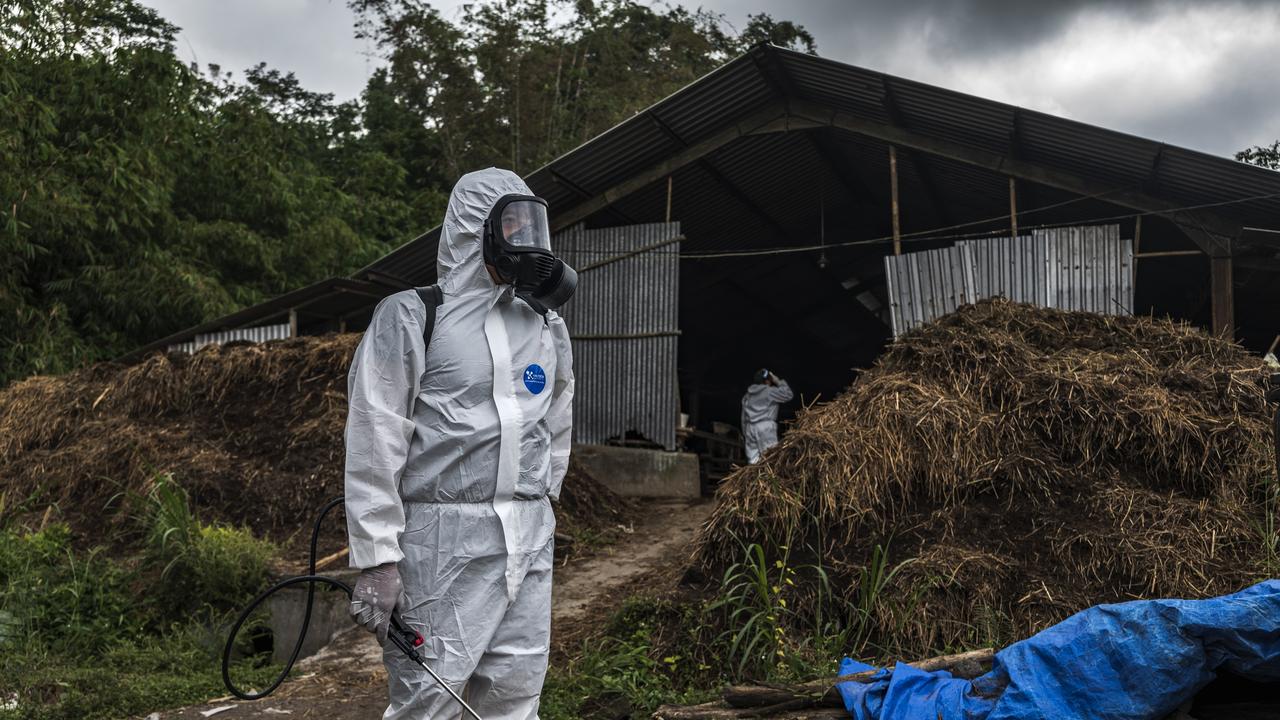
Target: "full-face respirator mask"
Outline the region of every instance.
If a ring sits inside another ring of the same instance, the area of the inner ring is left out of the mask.
[[[546,201],[535,196],[521,195],[506,195],[496,202],[484,224],[483,248],[485,261],[493,267],[500,279],[513,285],[518,295],[542,306],[539,310],[559,308],[573,295],[577,284],[577,273],[552,253]]]

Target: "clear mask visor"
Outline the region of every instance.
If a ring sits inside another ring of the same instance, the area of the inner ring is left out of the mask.
[[[503,207],[500,219],[502,238],[507,245],[513,248],[541,249],[551,252],[549,223],[545,204],[529,200],[514,200]]]

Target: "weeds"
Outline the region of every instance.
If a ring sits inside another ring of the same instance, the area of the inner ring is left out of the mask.
[[[98,549],[77,555],[70,547],[70,532],[65,525],[55,524],[39,532],[22,535],[11,532],[0,533],[0,611],[6,618],[6,650],[16,646],[36,646],[56,652],[94,652],[122,639],[137,634],[142,624],[129,588],[131,577],[126,570],[109,560],[104,552]]]
[[[33,649],[8,653],[0,662],[0,675],[5,693],[15,693],[17,706],[9,710],[0,710],[0,720],[102,720],[141,716],[158,708],[202,702],[224,693],[218,666],[205,645],[204,630],[190,628],[157,637],[144,637],[119,642],[98,655],[39,652]],[[260,686],[278,672],[278,667],[253,668],[248,662],[237,668],[237,678],[247,686]]]
[[[17,707],[0,710],[0,720],[16,719],[45,720],[115,718],[138,715],[157,708],[202,700],[220,693],[221,682],[211,634],[226,610],[241,604],[264,584],[273,547],[241,529],[201,525],[191,510],[186,493],[169,476],[161,476],[146,499],[140,536],[146,539],[141,558],[117,557],[100,548],[76,551],[67,525],[52,524],[35,533],[0,528],[0,708],[12,701]],[[235,673],[248,686],[270,678],[275,668],[256,666],[262,658],[252,657],[238,664]]]
[[[872,632],[877,625],[876,617],[879,612],[891,615],[889,624],[893,631],[889,634],[894,636],[913,615],[921,597],[928,587],[926,583],[920,583],[913,587],[906,598],[898,598],[892,608],[885,608],[882,601],[884,593],[898,573],[912,563],[914,559],[908,559],[890,567],[887,548],[877,544],[874,548],[869,562],[857,571],[855,578],[857,602],[851,606],[855,617],[849,627],[849,652],[860,655],[866,652],[873,639]],[[881,650],[892,649],[881,646]]]
[[[839,658],[871,647],[872,628],[908,621],[916,602],[908,598],[900,610],[884,602],[884,593],[905,563],[891,564],[887,549],[878,546],[859,575],[858,587],[838,589],[820,560],[798,563],[788,544],[774,545],[782,554],[772,560],[763,544],[743,544],[741,559],[724,572],[714,600],[686,602],[633,598],[611,619],[602,636],[585,646],[578,660],[550,671],[543,696],[542,717],[554,720],[565,718],[645,717],[662,703],[689,704],[707,700],[715,693],[697,690],[746,679],[768,682],[806,681],[835,672]]]
[[[202,525],[191,509],[188,495],[169,475],[161,475],[155,479],[146,503],[147,543],[145,560],[148,567],[159,568],[160,582],[156,588],[155,597],[161,607],[167,609],[169,617],[180,617],[198,609],[209,616],[234,608],[242,603],[265,585],[269,563],[276,551],[272,544],[254,537],[246,530],[219,525]]]
[[[770,669],[785,658],[784,616],[789,612],[782,590],[784,584],[793,582],[794,571],[781,558],[771,569],[761,544],[753,543],[745,548],[744,559],[730,566],[723,576],[719,598],[707,609],[725,612],[726,629],[720,639],[728,641],[727,658],[731,659],[735,678],[741,678],[750,670],[763,671],[768,674]]]
[[[634,597],[613,617],[604,636],[588,642],[579,657],[564,667],[552,667],[544,687],[540,716],[547,720],[566,720],[627,717],[646,717],[662,703],[694,703],[709,700],[714,693],[694,689],[694,679],[701,668],[690,664],[691,658],[674,655],[663,655],[655,643],[656,636],[660,634],[668,608],[663,602]],[[696,617],[685,617],[688,621],[697,622]]]
[[[729,567],[724,574],[717,597],[706,609],[721,616],[724,629],[717,640],[734,680],[750,677],[762,680],[801,678],[830,670],[833,663],[844,654],[863,654],[871,644],[873,629],[884,624],[877,622],[879,613],[891,612],[882,605],[882,594],[906,562],[890,567],[887,550],[877,544],[867,565],[857,572],[855,586],[842,592],[832,585],[830,574],[819,559],[811,563],[792,566],[790,545],[779,545],[782,556],[770,562],[762,545],[754,543],[743,546],[743,558]],[[891,620],[904,623],[916,604],[911,600]],[[804,603],[798,600],[803,592],[809,594]]]
[[[162,579],[167,579],[174,566],[192,551],[199,533],[200,524],[190,507],[189,495],[169,474],[160,474],[154,478],[144,506],[148,512],[142,520],[147,530],[146,540],[148,552],[153,559],[168,559],[161,573]]]
[[[1280,520],[1277,516],[1280,512],[1280,478],[1272,478],[1266,485],[1265,496],[1262,505],[1262,516],[1255,526],[1259,535],[1261,554],[1260,564],[1262,573],[1269,577],[1280,577]]]

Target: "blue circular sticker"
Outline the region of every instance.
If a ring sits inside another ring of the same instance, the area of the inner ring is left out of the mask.
[[[523,377],[524,384],[529,391],[533,394],[539,394],[544,388],[546,384],[546,375],[544,370],[539,364],[531,364],[525,369]]]

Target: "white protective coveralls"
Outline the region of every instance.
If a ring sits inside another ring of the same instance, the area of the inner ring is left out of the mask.
[[[486,720],[536,718],[548,657],[555,520],[550,501],[558,497],[569,459],[573,381],[570,341],[564,321],[551,310],[542,317],[505,285],[497,287],[483,264],[482,223],[500,196],[533,193],[515,173],[491,168],[463,176],[453,189],[438,244],[438,279],[444,293],[428,348],[423,346],[424,305],[414,290],[397,293],[379,303],[350,369],[345,486],[351,565],[360,569],[397,561],[407,601],[396,610],[426,641],[419,653]],[[427,674],[388,643],[383,652],[389,675],[389,704],[384,719],[459,718],[463,711]]]
[[[756,463],[764,451],[778,442],[777,429],[777,418],[779,406],[793,398],[793,393],[786,381],[779,378],[777,387],[762,383],[751,384],[742,400],[742,428],[745,447],[750,465]]]

